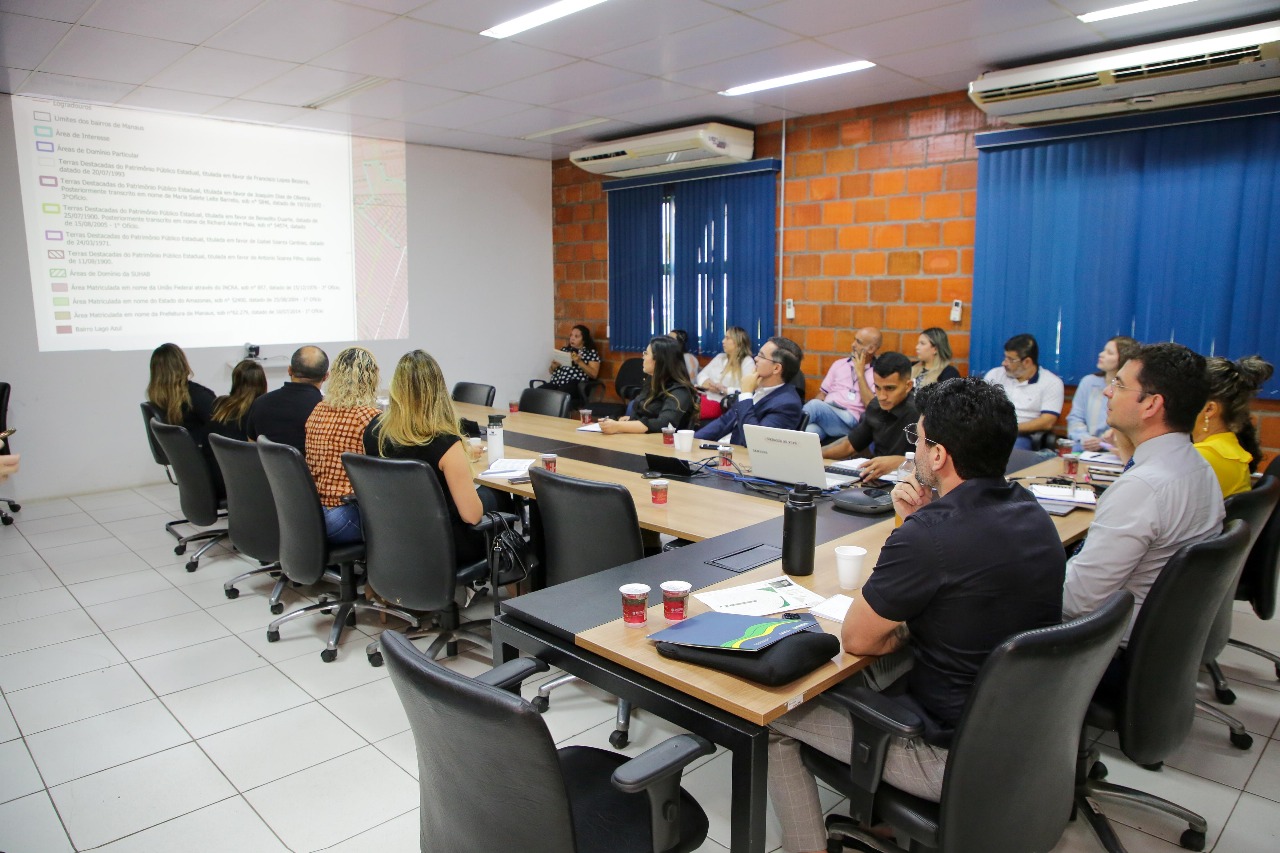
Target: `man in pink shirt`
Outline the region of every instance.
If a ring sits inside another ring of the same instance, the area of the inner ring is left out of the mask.
[[[865,327],[857,330],[850,357],[839,360],[831,366],[816,397],[805,404],[804,412],[810,419],[806,431],[817,433],[824,444],[846,436],[862,417],[867,403],[875,396],[871,390],[873,382],[872,365],[883,341],[881,331],[873,327]]]

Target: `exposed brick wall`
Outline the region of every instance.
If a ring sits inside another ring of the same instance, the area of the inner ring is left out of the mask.
[[[902,351],[913,358],[916,335],[933,325],[947,330],[960,371],[968,374],[977,166],[973,134],[996,127],[959,92],[789,120],[786,124],[782,256],[782,297],[795,300],[795,319],[784,319],[779,331],[803,345],[810,396],[833,361],[848,354],[857,327],[872,325],[884,330],[886,349]],[[610,352],[607,337],[607,208],[601,180],[563,160],[553,165],[555,317],[557,339],[564,339],[573,325],[581,322],[592,329],[604,359],[601,377],[611,381],[621,361],[636,354]],[[1280,447],[1280,404],[1258,404],[1262,443],[1272,457]],[[784,125],[773,123],[756,128],[756,157],[782,157]],[[948,313],[953,299],[965,302],[961,321],[951,322]]]

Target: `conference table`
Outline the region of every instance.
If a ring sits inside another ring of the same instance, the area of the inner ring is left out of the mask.
[[[649,608],[649,626],[643,631],[622,625],[618,587],[625,583],[645,583],[655,590],[666,580],[688,580],[695,592],[722,589],[781,576],[780,559],[740,573],[710,563],[761,544],[782,547],[782,503],[750,492],[728,478],[712,477],[670,483],[668,504],[660,507],[650,503],[645,452],[698,461],[711,453],[698,447],[683,453],[663,444],[661,435],[610,435],[579,431],[577,420],[510,412],[503,425],[506,458],[534,458],[544,453],[557,453],[557,473],[620,484],[631,490],[642,528],[691,540],[692,544],[569,582],[506,599],[492,625],[495,665],[525,652],[726,748],[731,754],[730,850],[740,853],[764,851],[765,836],[768,723],[868,665],[872,659],[842,652],[809,675],[773,689],[704,667],[662,658],[646,635],[665,626],[660,602]],[[814,574],[792,580],[824,597],[839,593],[833,549],[840,544],[865,546],[870,566],[894,527],[893,517],[852,515],[835,511],[829,502],[819,503]],[[1060,475],[1063,462],[1016,450],[1009,471],[1022,478]],[[1085,534],[1093,513],[1082,509],[1053,519],[1065,545]],[[478,476],[476,482],[532,499],[532,487]],[[456,403],[459,414],[483,424],[494,409]],[[734,447],[734,462],[749,470],[747,449]],[[691,595],[687,612],[692,616],[710,609]],[[819,618],[822,629],[839,636],[840,624]]]

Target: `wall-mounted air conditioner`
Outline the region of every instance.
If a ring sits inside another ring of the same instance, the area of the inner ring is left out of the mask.
[[[1280,91],[1280,21],[1232,30],[1015,69],[987,72],[969,86],[969,97],[983,112],[1014,124],[1031,125],[1261,95]]]
[[[574,164],[592,173],[628,177],[675,170],[742,162],[752,159],[755,132],[717,123],[707,123],[694,126],[601,143],[571,153],[570,158]]]

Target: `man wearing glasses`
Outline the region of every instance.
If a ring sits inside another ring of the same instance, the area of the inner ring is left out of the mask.
[[[911,363],[905,355],[890,351],[876,358],[873,366],[875,397],[867,407],[863,417],[849,432],[848,436],[822,447],[822,454],[825,459],[839,460],[874,449],[872,456],[859,472],[863,480],[877,479],[895,470],[905,459],[905,453],[915,449],[914,437],[909,435],[919,417],[912,392]]]
[[[833,363],[822,383],[817,397],[804,404],[804,412],[811,418],[805,430],[817,433],[823,443],[841,437],[859,422],[872,398],[873,371],[872,364],[882,343],[882,332],[873,326],[856,330],[850,356]]]
[[[873,573],[847,611],[842,628],[842,646],[847,653],[882,657],[846,683],[883,689],[906,667],[905,694],[886,691],[923,720],[923,737],[890,743],[882,776],[893,787],[935,802],[939,800],[950,741],[978,672],[993,649],[1014,633],[1060,623],[1065,556],[1052,520],[1022,486],[1008,483],[1003,473],[1018,433],[1013,406],[1001,390],[976,378],[956,379],[927,386],[917,393],[916,482],[898,483],[892,492],[896,511],[906,520],[885,542]],[[852,726],[848,714],[812,700],[771,723],[768,766],[769,792],[783,830],[783,849],[791,853],[826,850],[826,834],[815,780],[800,761],[800,741],[844,762],[850,760]]]
[[[804,352],[799,346],[785,337],[775,336],[762,345],[754,361],[757,383],[753,396],[743,399],[719,417],[701,427],[694,435],[699,439],[722,441],[727,438],[734,445],[746,446],[743,425],[752,424],[783,429],[797,429],[802,416],[802,403],[799,393],[791,382],[799,371]]]
[[[1000,367],[989,370],[984,377],[985,381],[1003,388],[1013,403],[1017,414],[1019,436],[1016,446],[1023,449],[1032,449],[1032,435],[1052,429],[1063,409],[1064,387],[1062,380],[1054,374],[1038,365],[1038,344],[1031,334],[1017,334],[1004,343],[1005,356]]]
[[[1108,399],[1107,423],[1115,430],[1120,447],[1133,446],[1132,458],[1124,473],[1101,495],[1084,546],[1068,563],[1063,598],[1063,613],[1066,620],[1095,610],[1114,590],[1129,589],[1135,597],[1133,621],[1165,563],[1180,548],[1218,534],[1225,516],[1221,489],[1212,469],[1194,447],[1189,434],[1209,395],[1205,359],[1180,344],[1162,343],[1142,347],[1120,370],[1104,394]],[[1132,620],[1122,643],[1127,643]]]

